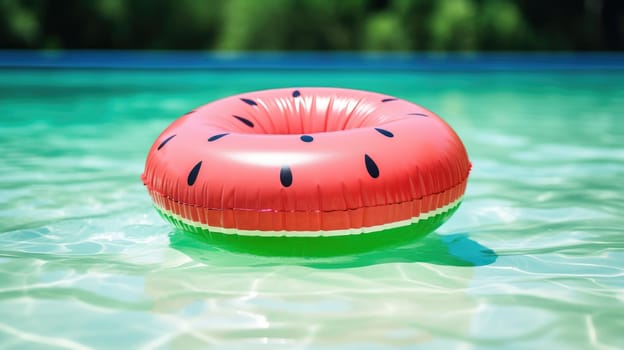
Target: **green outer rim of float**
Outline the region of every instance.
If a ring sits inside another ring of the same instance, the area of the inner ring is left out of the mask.
[[[192,225],[168,214],[157,206],[155,207],[159,215],[179,229],[192,234],[203,242],[232,251],[269,256],[335,256],[363,252],[399,244],[411,240],[423,237],[432,232],[446,221],[460,206],[461,202],[457,202],[457,204],[446,211],[408,225],[375,232],[350,235],[307,237],[285,236],[247,236],[214,232],[202,227]]]

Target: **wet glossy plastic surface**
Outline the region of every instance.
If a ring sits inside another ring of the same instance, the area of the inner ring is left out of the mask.
[[[294,88],[259,91],[230,97],[197,108],[174,122],[156,140],[148,156],[143,180],[158,207],[182,218],[210,226],[246,230],[277,231],[332,231],[375,226],[415,218],[458,200],[464,192],[470,165],[463,144],[449,126],[429,110],[410,102],[378,93],[334,88]]]

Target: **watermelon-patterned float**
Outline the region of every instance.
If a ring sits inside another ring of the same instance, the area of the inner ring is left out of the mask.
[[[179,229],[196,234],[216,245],[258,254],[327,256],[368,250],[393,244],[427,234],[443,223],[458,207],[463,195],[471,165],[461,140],[445,122],[429,110],[407,101],[378,93],[334,88],[294,88],[252,92],[215,101],[191,111],[174,122],[157,138],[148,155],[143,180],[160,214]]]

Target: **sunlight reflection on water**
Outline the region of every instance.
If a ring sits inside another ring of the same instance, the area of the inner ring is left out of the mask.
[[[0,106],[3,158],[0,164],[0,299],[0,348],[57,347],[190,348],[221,347],[250,348],[376,349],[381,348],[499,348],[513,344],[517,348],[575,348],[616,349],[622,346],[624,286],[623,201],[618,200],[624,192],[624,124],[620,120],[624,97],[623,73],[520,73],[324,72],[191,72],[161,73],[153,71],[0,71]],[[403,245],[358,255],[320,259],[255,257],[209,246],[171,228],[157,216],[139,179],[146,153],[157,134],[176,117],[208,101],[243,91],[290,86],[337,86],[379,91],[418,102],[445,118],[464,140],[474,165],[464,202],[453,218],[432,235]]]

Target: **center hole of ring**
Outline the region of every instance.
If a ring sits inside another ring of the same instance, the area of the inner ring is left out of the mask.
[[[367,99],[357,96],[323,95],[308,95],[302,92],[295,97],[286,95],[274,98],[266,98],[255,100],[245,98],[245,103],[253,108],[245,108],[245,113],[238,112],[232,116],[236,119],[230,124],[236,127],[235,132],[274,135],[306,135],[318,133],[339,131],[376,126],[398,118],[380,112],[383,106],[381,100]]]

